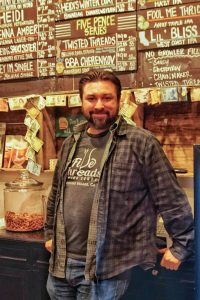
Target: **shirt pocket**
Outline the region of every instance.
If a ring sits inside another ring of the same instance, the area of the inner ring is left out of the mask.
[[[126,192],[140,189],[144,187],[142,176],[142,171],[140,167],[135,163],[129,163],[131,164],[125,163],[113,163],[112,167],[111,178],[111,189],[114,191],[122,192]]]

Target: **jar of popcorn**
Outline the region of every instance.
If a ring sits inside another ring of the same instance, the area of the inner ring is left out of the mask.
[[[4,196],[4,205],[5,221],[6,229],[10,231],[14,231],[23,232],[33,231],[42,229],[44,224],[45,208],[45,191],[43,188],[43,183],[38,181],[34,179],[29,176],[29,172],[25,170],[21,173],[20,177],[15,180],[11,182],[5,183]]]

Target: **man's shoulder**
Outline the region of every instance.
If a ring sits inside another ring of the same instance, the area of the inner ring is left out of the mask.
[[[155,136],[149,131],[148,130],[141,127],[139,127],[135,124],[133,123],[129,123],[125,120],[123,120],[121,130],[124,130],[125,133],[131,137],[136,137],[144,139],[144,138],[147,139],[153,137],[151,138],[155,138]]]

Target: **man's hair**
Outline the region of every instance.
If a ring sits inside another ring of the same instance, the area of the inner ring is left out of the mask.
[[[104,81],[108,81],[112,82],[115,86],[116,87],[117,99],[120,100],[121,92],[121,83],[119,79],[112,71],[96,70],[91,70],[86,73],[83,74],[79,82],[79,89],[80,97],[82,100],[83,94],[83,89],[85,84],[91,82]]]

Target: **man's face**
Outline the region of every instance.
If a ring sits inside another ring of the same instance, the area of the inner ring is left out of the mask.
[[[85,118],[89,121],[90,125],[90,133],[99,133],[108,129],[110,125],[114,123],[117,117],[119,109],[119,100],[117,99],[117,95],[115,86],[112,82],[108,81],[99,81],[95,82],[89,82],[85,84],[83,88],[82,107],[82,111]]]

